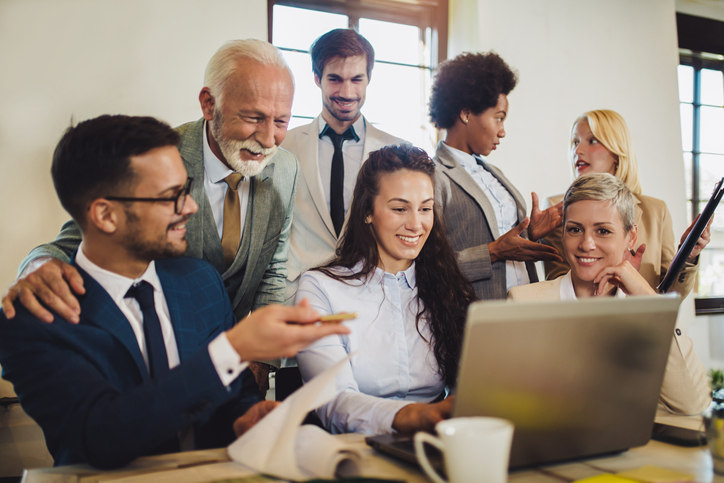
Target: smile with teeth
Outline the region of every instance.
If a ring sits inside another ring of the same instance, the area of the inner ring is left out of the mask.
[[[409,236],[397,235],[402,241],[408,243],[412,244],[416,243],[419,239],[420,235],[413,236]]]
[[[588,257],[580,257],[580,256],[576,258],[582,263],[587,264],[588,264],[596,262],[600,258]]]

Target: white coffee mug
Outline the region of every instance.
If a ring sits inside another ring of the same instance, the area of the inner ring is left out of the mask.
[[[473,482],[502,483],[507,482],[507,474],[513,431],[513,424],[505,419],[487,417],[466,417],[451,419],[439,422],[435,428],[439,437],[423,432],[415,433],[414,442],[416,456],[426,474],[436,483],[446,483],[432,467],[425,453],[424,442],[436,447],[443,453],[445,466],[450,483],[469,483]]]

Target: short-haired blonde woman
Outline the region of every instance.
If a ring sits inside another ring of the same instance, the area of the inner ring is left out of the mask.
[[[665,202],[642,194],[637,163],[626,122],[620,114],[612,110],[593,110],[584,113],[575,120],[571,128],[570,145],[570,160],[576,177],[592,173],[610,173],[622,181],[634,196],[634,223],[638,228],[638,245],[632,248],[631,257],[632,263],[639,266],[639,272],[652,288],[656,288],[664,277],[676,250],[671,216]],[[699,252],[709,243],[710,235],[708,227],[697,244],[672,289],[685,296],[690,292],[694,284]],[[545,262],[546,279],[553,280],[570,270],[565,258],[561,262],[554,260]],[[561,252],[561,239],[562,229],[558,228],[545,239]],[[548,198],[550,205],[559,203],[563,195]],[[688,229],[682,237],[682,241],[688,233]]]
[[[571,269],[566,274],[556,279],[512,288],[507,297],[514,301],[574,300],[596,296],[618,296],[656,295],[648,282],[629,262],[626,255],[637,243],[637,228],[634,222],[636,198],[621,180],[609,174],[596,173],[581,176],[575,180],[566,193],[563,202],[563,223],[562,254]],[[685,414],[698,414],[706,408],[710,402],[708,381],[705,368],[694,352],[692,340],[678,327],[673,338],[659,400],[661,410],[672,413]]]

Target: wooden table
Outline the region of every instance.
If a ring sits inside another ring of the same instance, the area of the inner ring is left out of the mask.
[[[236,463],[229,461],[224,448],[140,458],[125,468],[111,471],[102,471],[83,465],[27,470],[23,478],[23,483],[50,482],[107,482],[112,481],[128,483],[153,481],[163,483],[183,483],[212,481],[227,478],[237,478],[254,475],[253,472]],[[613,473],[651,465],[692,474],[698,482],[724,482],[724,476],[713,474],[711,457],[706,447],[687,448],[651,441],[647,445],[613,456],[511,472],[509,478],[510,483],[523,483],[570,482],[604,473]],[[377,453],[364,444],[364,436],[353,434],[335,436],[356,445],[363,454],[362,471],[365,476],[395,479],[412,483],[427,482],[427,478],[416,468]]]

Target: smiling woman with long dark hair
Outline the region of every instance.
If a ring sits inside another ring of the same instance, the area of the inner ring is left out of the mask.
[[[445,388],[455,384],[467,305],[475,298],[473,290],[458,268],[454,253],[447,242],[442,220],[436,212],[434,196],[434,164],[423,150],[407,145],[385,147],[372,153],[359,172],[348,218],[335,259],[323,267],[305,273],[301,279],[296,300],[306,298],[319,313],[358,312],[358,319],[347,322],[352,332],[348,336],[324,338],[301,352],[296,357],[304,380],[308,380],[352,352],[357,352],[336,380],[341,392],[337,398],[317,411],[325,426],[332,432],[412,432],[419,429],[431,429],[437,421],[449,416],[453,399],[444,399]]]

